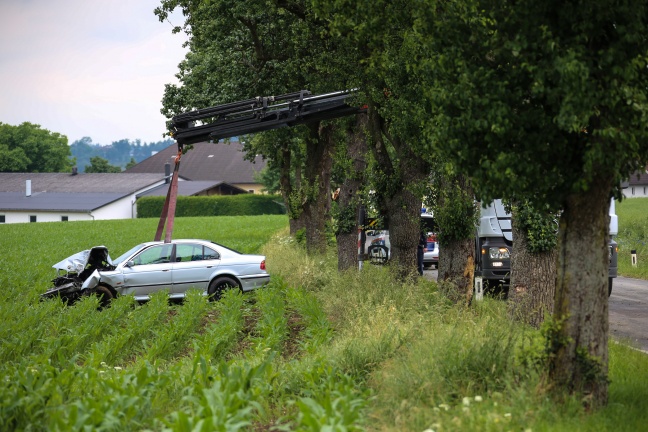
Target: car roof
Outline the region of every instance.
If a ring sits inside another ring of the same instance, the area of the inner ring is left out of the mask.
[[[172,239],[171,242],[172,244],[181,243],[204,243],[214,245],[215,243],[211,241],[202,239]],[[149,241],[151,242],[146,242],[142,243],[142,245],[147,246],[163,244],[166,242],[162,241]]]

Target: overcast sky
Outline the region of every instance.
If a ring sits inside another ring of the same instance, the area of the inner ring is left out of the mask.
[[[156,0],[0,0],[0,112],[0,122],[16,125],[26,121],[39,124],[44,128],[68,136],[69,144],[85,136],[92,137],[93,143],[105,145],[121,139],[140,139],[145,142],[161,141],[165,130],[165,119],[160,113],[164,84],[176,82],[177,64],[184,58],[184,34],[171,34],[172,25],[182,25],[182,15],[178,14],[162,24],[153,11],[161,2]]]

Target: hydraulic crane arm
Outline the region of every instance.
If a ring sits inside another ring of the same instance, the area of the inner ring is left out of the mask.
[[[217,141],[224,138],[265,131],[282,127],[288,127],[320,120],[330,119],[364,112],[365,108],[351,106],[346,101],[354,94],[356,90],[342,91],[318,95],[312,95],[307,89],[297,92],[278,96],[260,97],[193,111],[174,116],[169,124],[170,134],[177,142],[179,146],[206,141]]]

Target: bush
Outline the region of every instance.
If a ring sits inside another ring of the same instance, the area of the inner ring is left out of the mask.
[[[275,195],[242,194],[229,196],[196,196],[189,197],[183,196],[177,197],[176,212],[176,217],[219,216],[259,215],[280,214],[285,214],[285,208],[281,196]],[[137,218],[158,218],[162,211],[166,197],[143,197],[137,200]]]

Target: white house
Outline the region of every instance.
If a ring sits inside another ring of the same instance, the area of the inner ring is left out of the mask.
[[[127,219],[136,217],[136,196],[164,184],[165,180],[164,172],[157,174],[95,173],[74,174],[70,173],[0,173],[0,223],[50,222],[56,221]]]
[[[624,197],[629,198],[644,198],[648,197],[648,166],[645,171],[638,171],[630,176],[627,183],[627,187],[623,189],[623,193]]]

